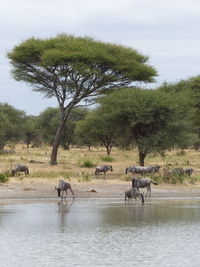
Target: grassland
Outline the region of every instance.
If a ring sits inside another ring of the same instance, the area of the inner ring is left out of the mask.
[[[55,166],[50,166],[49,162],[51,153],[51,147],[45,146],[38,148],[29,148],[28,151],[25,145],[20,144],[15,147],[16,154],[12,154],[0,155],[0,172],[4,172],[12,168],[17,164],[23,164],[29,166],[30,174],[27,178],[23,173],[15,177],[10,178],[6,186],[11,188],[16,185],[22,185],[24,193],[28,194],[30,190],[34,189],[34,185],[38,184],[49,185],[53,188],[53,185],[56,185],[57,181],[61,178],[71,182],[78,190],[78,185],[81,185],[84,190],[95,187],[98,184],[103,186],[112,184],[129,184],[131,175],[125,175],[125,169],[127,166],[138,165],[138,155],[137,150],[120,150],[116,148],[113,149],[111,156],[107,156],[104,148],[92,148],[90,152],[87,148],[77,148],[73,147],[69,150],[59,149],[58,156],[58,164]],[[177,186],[181,184],[188,187],[191,185],[200,186],[200,151],[186,150],[184,152],[177,150],[173,150],[171,151],[167,151],[165,157],[162,157],[158,155],[151,155],[146,158],[145,165],[153,165],[157,164],[162,166],[160,172],[154,175],[153,179],[157,181],[162,185],[166,187],[163,178],[163,169],[166,168],[181,167],[186,168],[191,167],[195,170],[192,176],[181,181],[177,180],[172,182]],[[113,172],[107,172],[106,176],[102,175],[98,176],[94,175],[95,165],[102,165],[108,164],[113,166]],[[37,163],[30,163],[30,160],[33,160]]]

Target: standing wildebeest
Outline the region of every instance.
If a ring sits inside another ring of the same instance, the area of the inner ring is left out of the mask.
[[[149,196],[151,196],[151,183],[156,184],[154,185],[158,185],[157,183],[148,178],[142,178],[134,177],[131,179],[132,183],[132,187],[136,188],[138,192],[139,193],[140,193],[139,190],[139,188],[144,188],[146,187],[147,189],[146,198],[149,192]]]
[[[101,166],[97,166],[95,170],[95,175],[97,175],[101,172],[105,173],[104,174],[105,176],[105,174],[108,170],[113,171],[113,169],[111,165],[105,165]]]
[[[133,174],[139,174],[143,175],[147,173],[154,173],[159,171],[160,167],[161,166],[155,165],[151,166],[146,166],[148,167],[140,166],[133,166],[126,168],[125,173],[128,174],[126,173],[131,172]]]
[[[132,201],[132,198],[137,199],[137,198],[141,199],[141,202],[144,203],[144,198],[143,193],[138,193],[137,189],[133,187],[125,191],[125,205],[126,203],[127,198],[129,203],[130,198]]]
[[[74,195],[75,195],[71,187],[71,184],[67,182],[65,182],[65,181],[61,179],[60,181],[59,179],[58,187],[55,187],[56,191],[57,189],[58,197],[61,197],[63,200],[64,191],[66,194],[67,197],[67,193],[68,189],[70,190],[73,196],[74,199]]]
[[[26,176],[26,174],[29,175],[29,170],[27,166],[23,165],[15,165],[17,166],[13,169],[11,169],[11,174],[14,176],[20,172],[24,172],[25,174]]]
[[[142,175],[146,173],[147,171],[147,167],[141,166],[133,166],[126,168],[125,173],[128,174],[126,173],[130,172],[133,174],[137,174],[135,173],[139,174],[140,173]]]

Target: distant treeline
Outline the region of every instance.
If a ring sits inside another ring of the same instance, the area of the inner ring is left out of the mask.
[[[104,97],[98,97],[96,108],[80,107],[74,107],[69,116],[60,145],[65,149],[69,149],[70,145],[87,146],[89,150],[91,146],[98,145],[104,146],[107,154],[110,155],[114,145],[123,149],[131,149],[133,146],[138,148],[140,165],[144,165],[145,157],[150,153],[158,153],[163,154],[166,149],[177,148],[185,149],[189,147],[195,149],[199,149],[200,145],[200,75],[193,78],[173,84],[165,84],[154,90],[150,90],[131,87],[121,89],[111,93]],[[52,146],[61,118],[61,113],[59,108],[47,108],[42,113],[37,116],[27,116],[25,112],[17,109],[10,105],[1,102],[0,107],[0,150],[3,151],[5,146],[9,144],[14,144],[18,142],[24,142],[28,146],[39,146],[44,143]]]

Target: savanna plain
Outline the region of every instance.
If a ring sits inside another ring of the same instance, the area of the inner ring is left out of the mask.
[[[20,164],[28,166],[30,174],[26,176],[23,172],[13,177],[9,177],[9,180],[0,184],[0,199],[23,198],[57,198],[55,187],[60,179],[70,182],[77,198],[119,198],[124,199],[124,191],[131,186],[131,174],[125,174],[125,169],[130,166],[138,165],[138,154],[137,150],[121,150],[113,147],[111,155],[107,156],[104,148],[100,147],[92,147],[90,152],[87,148],[82,148],[72,147],[68,150],[59,149],[58,154],[58,164],[54,166],[50,166],[49,162],[51,153],[51,148],[47,146],[36,148],[27,148],[25,144],[20,144],[15,147],[15,154],[0,154],[0,172],[5,172],[16,166],[14,165]],[[173,150],[165,152],[165,156],[153,155],[148,155],[145,161],[145,166],[154,165],[161,165],[160,171],[152,175],[145,174],[159,185],[152,185],[152,197],[176,197],[181,196],[196,197],[200,196],[200,152],[193,150]],[[188,168],[193,168],[194,171],[191,177],[181,177],[177,179],[172,179],[166,180],[164,177],[164,169],[179,168],[179,167]],[[95,165],[112,165],[113,171],[108,171],[105,176],[103,174],[99,175],[95,175]],[[69,192],[67,197],[72,197]]]

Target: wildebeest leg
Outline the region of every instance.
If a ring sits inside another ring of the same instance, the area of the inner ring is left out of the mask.
[[[71,189],[73,188],[69,188],[69,189],[71,192],[73,196],[74,199],[75,197],[75,195],[73,190]]]
[[[151,197],[151,185],[149,185],[149,197]]]
[[[143,193],[141,193],[138,195],[139,199],[141,199],[142,204],[144,204],[144,198]]]
[[[147,197],[149,193],[149,198],[151,194],[151,189],[150,185],[147,185],[147,190],[146,197]]]
[[[63,197],[64,191],[61,191],[60,196],[63,201]]]
[[[139,187],[136,187],[138,194],[140,195]]]
[[[65,191],[65,200],[66,200],[68,192],[67,191],[66,189]],[[64,194],[64,193],[63,192],[63,194]]]
[[[148,195],[149,190],[149,186],[147,185],[146,187],[147,189],[145,197],[149,196]]]

